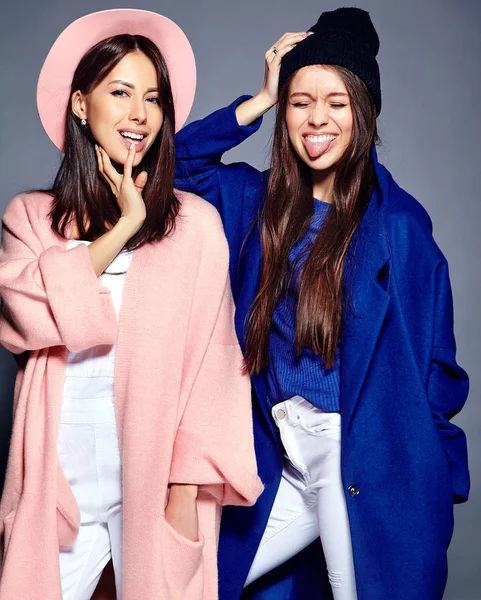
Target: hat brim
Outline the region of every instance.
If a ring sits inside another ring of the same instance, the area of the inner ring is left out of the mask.
[[[61,151],[64,147],[66,115],[73,75],[81,59],[88,50],[103,39],[120,34],[142,35],[152,40],[158,47],[165,59],[171,82],[176,118],[176,132],[183,126],[191,110],[195,94],[196,82],[196,66],[192,48],[185,34],[176,23],[161,15],[150,11],[134,9],[114,9],[92,13],[78,19],[69,25],[58,37],[47,55],[39,76],[37,88],[37,106],[41,122],[48,136]]]

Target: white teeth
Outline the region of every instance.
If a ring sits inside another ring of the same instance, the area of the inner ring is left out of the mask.
[[[127,132],[121,131],[121,135],[128,138],[141,141],[144,137],[144,135],[140,134],[136,134],[131,132]]]
[[[333,135],[323,135],[317,136],[309,135],[305,137],[307,141],[317,143],[323,143],[327,142],[332,141],[337,137]]]

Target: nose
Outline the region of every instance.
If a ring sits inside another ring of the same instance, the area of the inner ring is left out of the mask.
[[[130,112],[129,119],[137,123],[144,123],[147,118],[147,114],[143,98],[133,95],[130,108]]]
[[[328,111],[326,106],[324,102],[320,101],[313,103],[312,107],[310,110],[308,118],[309,124],[314,127],[318,128],[327,123],[329,119],[328,115]]]

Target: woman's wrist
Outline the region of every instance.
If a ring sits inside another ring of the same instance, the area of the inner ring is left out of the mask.
[[[116,225],[96,240],[89,246],[89,250],[93,268],[98,278],[120,252],[129,240],[139,230],[142,225],[141,221],[131,219],[127,217],[120,217]]]
[[[178,498],[187,498],[196,499],[198,494],[198,485],[182,484],[171,484],[170,486],[169,499]]]
[[[168,498],[165,510],[165,519],[179,534],[193,541],[199,541],[199,530],[197,494],[198,488],[196,485],[171,484]]]
[[[120,233],[120,235],[126,236],[125,243],[139,231],[145,221],[145,219],[138,218],[126,215],[122,215],[116,224],[113,229],[117,229]]]
[[[238,105],[236,109],[236,115],[237,121],[240,126],[248,126],[268,111],[276,103],[263,88],[258,94]]]
[[[258,94],[253,97],[255,100],[259,108],[266,112],[271,108],[277,103],[277,95],[274,97],[268,92],[266,88],[263,87],[258,93]]]

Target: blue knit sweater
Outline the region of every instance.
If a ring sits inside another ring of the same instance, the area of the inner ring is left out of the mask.
[[[289,258],[289,268],[293,274],[288,286],[275,308],[269,339],[269,363],[266,374],[269,401],[274,405],[295,395],[301,396],[323,411],[332,412],[340,410],[340,361],[338,352],[336,363],[332,369],[326,370],[319,355],[306,348],[299,357],[295,352],[295,342],[296,315],[298,296],[298,281],[300,272],[308,256],[308,248],[320,231],[330,208],[330,204],[314,199],[314,213],[307,232],[292,249]]]

